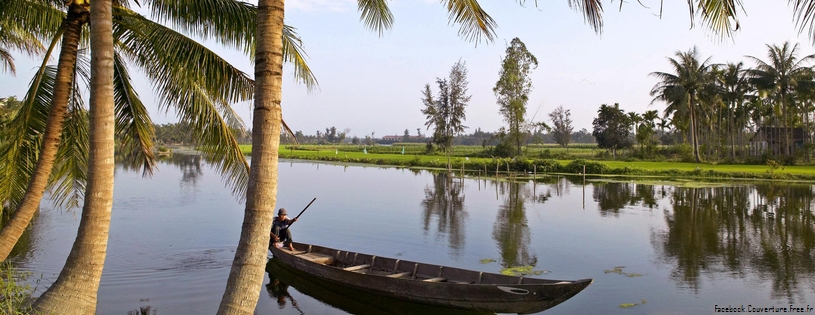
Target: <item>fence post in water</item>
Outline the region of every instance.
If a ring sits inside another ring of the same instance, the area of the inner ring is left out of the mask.
[[[500,161],[497,161],[496,168],[496,178],[498,177],[499,167],[500,165]]]
[[[533,165],[533,181],[536,180],[536,165]]]
[[[586,167],[584,164],[583,169],[583,181],[585,185],[586,170]]]

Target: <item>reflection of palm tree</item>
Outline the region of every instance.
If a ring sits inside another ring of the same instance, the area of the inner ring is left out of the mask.
[[[425,199],[421,202],[423,209],[423,223],[425,232],[429,231],[429,226],[434,216],[438,219],[437,233],[448,236],[449,246],[453,250],[454,254],[458,254],[461,248],[463,248],[465,238],[464,228],[466,225],[467,214],[464,210],[464,204],[463,185],[455,181],[446,173],[433,173],[433,188],[425,187]]]
[[[495,221],[493,225],[493,238],[498,244],[502,259],[501,263],[503,267],[508,268],[518,266],[536,266],[537,262],[537,258],[535,254],[531,253],[529,248],[531,235],[526,218],[523,188],[525,187],[523,183],[506,183],[509,187],[507,192],[504,194],[505,200],[504,204],[499,207]]]
[[[677,267],[672,274],[676,281],[685,286],[698,289],[700,275],[708,273],[720,273],[740,278],[750,275],[771,281],[772,298],[786,298],[791,301],[804,296],[807,291],[802,286],[808,284],[810,290],[815,289],[815,282],[800,279],[815,279],[815,261],[811,254],[815,247],[815,231],[811,228],[815,220],[815,195],[810,186],[783,186],[762,185],[754,187],[724,187],[699,189],[677,188],[672,193],[671,200],[673,211],[666,211],[667,231],[653,233],[653,242],[659,258]],[[769,207],[777,214],[769,219],[766,213]]]

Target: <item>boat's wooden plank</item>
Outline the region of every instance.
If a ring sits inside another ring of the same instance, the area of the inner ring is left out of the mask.
[[[334,258],[330,256],[314,253],[303,253],[297,256],[301,258],[310,261],[317,263],[326,265],[330,265],[334,263]]]
[[[363,269],[371,267],[371,265],[369,264],[363,264],[365,265],[360,265],[343,268],[344,270],[349,271],[354,271]]]
[[[440,282],[445,281],[448,279],[441,277],[434,277],[436,278],[425,279],[422,281],[427,282]]]
[[[399,278],[404,276],[408,276],[412,274],[412,272],[408,271],[409,272],[404,272],[393,274],[387,275],[387,277],[394,278]]]

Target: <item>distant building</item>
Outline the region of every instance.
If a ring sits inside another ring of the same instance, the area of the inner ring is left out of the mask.
[[[760,127],[749,140],[750,144],[750,153],[754,156],[760,155],[766,152],[772,153],[774,155],[781,155],[784,150],[783,146],[788,133],[790,133],[790,144],[793,153],[798,148],[802,147],[804,143],[804,137],[805,133],[803,128],[799,127],[794,128],[786,127]]]
[[[400,141],[405,136],[393,135],[385,135],[387,136],[383,136],[382,139],[384,141]]]

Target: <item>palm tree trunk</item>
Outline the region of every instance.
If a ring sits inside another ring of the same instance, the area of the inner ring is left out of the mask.
[[[218,310],[218,315],[233,314],[252,315],[255,310],[264,276],[269,238],[276,200],[278,168],[278,155],[282,113],[281,101],[282,93],[282,39],[284,12],[284,0],[259,0],[258,5],[255,68],[255,95],[252,144],[252,156],[244,219],[240,238],[223,297]]]
[[[113,199],[114,163],[114,140],[113,53],[112,20],[112,0],[94,0],[91,4],[90,16],[91,22],[91,80],[90,103],[90,149],[88,169],[88,178],[82,214],[77,236],[65,265],[56,281],[34,304],[34,314],[94,314],[96,310],[97,294],[105,260]]]
[[[694,96],[691,94],[689,98],[690,120],[690,128],[691,140],[693,148],[693,152],[696,163],[700,163],[701,161],[698,149],[698,144],[696,130],[696,121],[694,107]]]
[[[735,133],[736,129],[734,125],[735,123],[735,110],[734,110],[729,113],[729,129],[731,148],[731,157],[734,163],[736,159],[736,155],[735,150],[736,150]],[[737,108],[734,104],[733,109]]]
[[[55,161],[55,157],[59,146],[63,122],[67,112],[67,107],[71,91],[77,57],[77,49],[82,29],[82,25],[88,21],[88,10],[78,5],[72,4],[63,23],[64,30],[58,64],[55,84],[38,162],[30,179],[28,187],[18,209],[13,213],[11,218],[0,232],[0,261],[5,260],[30,222],[39,207],[43,195]]]

